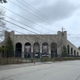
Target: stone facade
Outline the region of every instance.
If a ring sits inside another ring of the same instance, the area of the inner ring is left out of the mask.
[[[68,48],[68,54],[70,55],[74,55],[75,52],[75,55],[80,55],[79,51],[80,52],[72,43],[70,43],[67,39],[67,32],[66,31],[62,32],[58,31],[58,33],[56,34],[47,34],[43,35],[45,34],[42,34],[38,35],[40,34],[34,35],[36,34],[26,35],[20,35],[14,34],[14,31],[10,32],[5,31],[5,41],[4,39],[3,43],[0,44],[1,46],[5,46],[5,42],[8,35],[10,36],[13,42],[14,48],[15,53],[16,51],[23,52],[21,53],[21,57],[23,57],[24,59],[25,55],[25,52],[29,51],[27,52],[31,53],[35,53],[33,52],[38,53],[44,53],[51,54],[56,53],[57,54],[57,58],[61,53],[61,50],[63,45],[66,46],[67,50]],[[56,44],[56,48],[55,50],[55,45],[53,44]],[[73,48],[73,54],[72,52],[71,48],[72,50]],[[36,43],[36,47],[34,46]],[[48,56],[51,57],[51,55]]]

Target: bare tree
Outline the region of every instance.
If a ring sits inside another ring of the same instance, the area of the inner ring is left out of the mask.
[[[7,1],[5,0],[0,0],[0,3],[7,3]]]
[[[1,8],[0,9],[0,42],[3,41],[4,37],[4,32],[6,28],[5,26],[6,24],[3,20],[5,19],[4,14],[5,14],[5,10]]]

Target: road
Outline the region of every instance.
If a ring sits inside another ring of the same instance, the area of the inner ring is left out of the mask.
[[[39,65],[29,66],[26,67],[26,66],[19,67],[13,68],[4,69],[0,70],[0,80],[80,80],[80,61],[78,60],[74,61],[67,61],[51,63],[47,62],[49,63]]]

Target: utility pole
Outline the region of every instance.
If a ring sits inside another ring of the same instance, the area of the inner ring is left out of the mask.
[[[61,39],[61,50],[60,59],[60,63],[62,60],[62,53],[63,43],[63,39],[64,33],[63,32],[64,28],[62,26],[62,30]]]
[[[35,66],[35,51],[33,54],[33,62]]]
[[[54,63],[55,61],[55,51],[54,53]]]

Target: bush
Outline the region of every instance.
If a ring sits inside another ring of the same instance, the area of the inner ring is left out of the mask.
[[[49,61],[53,61],[55,59],[47,57],[43,57],[42,60],[42,62]]]

